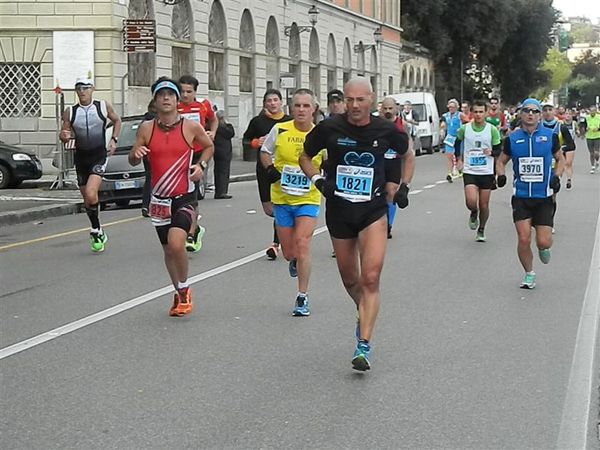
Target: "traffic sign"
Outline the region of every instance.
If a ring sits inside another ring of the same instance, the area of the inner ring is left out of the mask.
[[[155,20],[141,19],[123,19],[123,50],[128,53],[133,52],[156,52],[156,24]]]

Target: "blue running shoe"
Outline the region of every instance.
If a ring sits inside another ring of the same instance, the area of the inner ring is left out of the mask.
[[[548,264],[550,261],[551,257],[551,253],[549,248],[547,249],[539,249],[539,255],[540,261],[544,264]]]
[[[289,273],[291,277],[295,278],[298,276],[297,269],[297,260],[295,259],[293,259],[289,261]]]
[[[295,306],[292,312],[292,316],[310,316],[310,311],[309,307],[308,296],[304,296],[298,295],[296,299]]]
[[[360,318],[358,314],[358,312],[356,317],[355,336],[358,342],[359,339],[360,341]]]
[[[370,345],[366,342],[362,340],[359,340],[356,347],[352,361],[353,369],[360,371],[365,371],[370,370],[369,354],[370,352]]]

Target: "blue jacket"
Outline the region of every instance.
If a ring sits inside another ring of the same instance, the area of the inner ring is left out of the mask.
[[[560,149],[558,135],[540,123],[531,135],[521,127],[514,131],[505,141],[503,152],[511,157],[513,168],[513,195],[518,198],[546,198],[552,196],[553,192],[549,185],[552,174],[552,164],[553,154]]]

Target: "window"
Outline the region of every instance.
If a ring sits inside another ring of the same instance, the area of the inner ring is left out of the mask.
[[[151,86],[155,78],[155,53],[146,53],[136,52],[127,54],[128,62],[128,82],[129,86]]]
[[[252,58],[240,56],[239,67],[239,88],[240,92],[253,92],[253,72],[254,74],[253,66],[253,62]]]
[[[320,72],[318,67],[309,67],[309,86],[315,95],[315,98],[318,98],[320,95]]]
[[[41,71],[39,63],[6,63],[0,65],[0,91],[2,94],[0,97],[0,117],[6,118],[11,117],[39,117],[41,114]]]
[[[224,90],[224,54],[215,52],[209,52],[209,90],[216,90],[220,91]]]
[[[179,79],[183,75],[194,75],[192,56],[193,54],[190,48],[175,47],[175,45],[172,49],[172,77],[175,79]]]
[[[337,88],[337,80],[336,71],[332,69],[328,69],[327,72],[327,90],[329,91],[333,89]]]
[[[389,76],[388,79],[388,94],[392,94],[394,91],[394,85],[393,83],[394,81],[392,76]]]
[[[350,80],[351,76],[351,72],[347,71],[344,71],[343,74],[343,85],[344,85]]]

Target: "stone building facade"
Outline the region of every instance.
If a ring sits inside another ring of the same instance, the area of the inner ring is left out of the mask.
[[[128,115],[143,113],[150,98],[149,85],[160,75],[177,76],[192,73],[200,80],[199,96],[207,97],[228,115],[240,137],[251,117],[260,110],[263,92],[269,87],[279,88],[282,77],[297,87],[310,87],[325,108],[327,90],[342,87],[345,80],[357,74],[370,77],[379,98],[388,93],[419,90],[433,91],[434,68],[426,52],[401,40],[400,1],[394,0],[192,0],[155,0],[20,0],[0,3],[0,84],[3,95],[0,99],[0,140],[35,150],[45,163],[49,163],[56,148],[57,114],[57,83],[63,91],[66,104],[75,103],[73,84],[65,85],[56,79],[54,43],[60,32],[87,31],[92,36],[89,51],[92,65],[88,73],[69,74],[74,77],[91,75],[95,81],[96,97],[111,102],[119,114]],[[123,51],[123,20],[128,18],[156,20],[156,53],[127,53]],[[85,48],[84,43],[70,42],[73,65]],[[318,8],[317,24],[311,27],[308,10],[312,7]],[[63,56],[63,71],[70,66]]]

